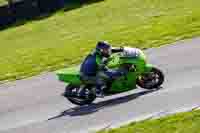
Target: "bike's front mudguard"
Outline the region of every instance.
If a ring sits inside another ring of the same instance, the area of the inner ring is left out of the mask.
[[[148,63],[148,64],[145,65],[145,73],[151,72],[151,71],[154,66],[153,65]]]

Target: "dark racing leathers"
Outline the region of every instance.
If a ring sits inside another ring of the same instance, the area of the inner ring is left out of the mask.
[[[101,91],[102,86],[106,85],[105,84],[105,81],[113,79],[122,75],[122,73],[121,71],[117,71],[111,70],[107,68],[106,69],[106,65],[105,61],[108,59],[106,59],[101,56],[96,52],[94,51],[86,57],[81,66],[80,72],[81,74],[81,80],[85,81],[86,83],[95,84],[96,86],[97,91]],[[112,49],[112,53],[121,52],[124,50],[116,48],[114,49]]]

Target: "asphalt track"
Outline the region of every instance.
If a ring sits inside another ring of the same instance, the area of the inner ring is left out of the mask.
[[[166,80],[161,89],[156,91],[149,92],[139,88],[133,91],[108,97],[101,99],[97,99],[93,105],[82,107],[78,107],[68,102],[61,94],[64,90],[65,84],[58,81],[54,73],[47,73],[26,79],[0,85],[0,133],[67,133],[78,132],[83,133],[111,125],[115,125],[131,119],[166,110],[174,110],[181,107],[185,107],[200,103],[200,77],[199,79],[200,71],[200,38],[195,38],[193,39],[176,42],[176,44],[164,46],[160,48],[153,48],[146,51],[150,63],[154,64],[158,67],[162,69],[166,76]]]

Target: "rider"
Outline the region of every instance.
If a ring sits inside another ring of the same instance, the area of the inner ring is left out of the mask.
[[[111,70],[106,67],[106,63],[108,59],[111,55],[113,53],[122,52],[124,51],[123,47],[117,48],[113,48],[108,42],[104,41],[99,41],[96,46],[96,47],[85,59],[81,65],[80,72],[81,76],[81,80],[94,84],[96,84],[96,86],[97,96],[102,97],[104,96],[103,91],[105,83],[104,81],[106,81],[103,79],[113,79],[117,77],[121,76],[125,74],[125,72]]]

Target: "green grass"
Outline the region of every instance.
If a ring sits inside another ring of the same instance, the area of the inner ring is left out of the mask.
[[[0,0],[0,5],[4,5],[8,3],[7,2],[6,0]]]
[[[155,47],[182,39],[200,35],[200,0],[120,0],[106,0],[101,2],[91,4],[66,12],[60,11],[48,18],[29,22],[23,25],[17,27],[13,27],[0,32],[0,80],[14,80],[37,74],[44,71],[49,71],[79,63],[83,58],[95,45],[98,40],[108,40],[116,46],[125,45],[142,48]]]
[[[140,122],[136,122],[130,123],[130,124],[117,129],[112,129],[105,131],[106,130],[97,132],[100,133],[200,133],[200,112],[199,110],[197,111],[193,111],[184,113],[180,113],[173,115],[165,117],[159,119],[151,120],[145,120]]]

